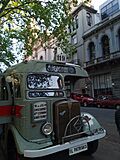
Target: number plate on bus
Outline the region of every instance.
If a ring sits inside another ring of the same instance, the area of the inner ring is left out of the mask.
[[[79,153],[88,149],[87,144],[87,143],[83,144],[80,144],[82,145],[76,146],[74,147],[69,149],[69,155],[71,155]]]

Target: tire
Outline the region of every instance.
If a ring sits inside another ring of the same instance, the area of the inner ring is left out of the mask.
[[[96,141],[89,142],[88,145],[88,150],[84,152],[86,155],[91,155],[96,152],[96,151],[98,147],[98,140],[94,140]]]
[[[13,136],[9,135],[11,136],[8,136],[7,145],[7,160],[25,160],[23,156],[20,155],[17,151],[14,140]]]

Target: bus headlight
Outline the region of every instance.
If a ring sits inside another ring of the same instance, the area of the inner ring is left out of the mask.
[[[42,127],[42,132],[46,135],[50,135],[52,133],[53,129],[52,124],[47,122],[48,123],[45,123]]]

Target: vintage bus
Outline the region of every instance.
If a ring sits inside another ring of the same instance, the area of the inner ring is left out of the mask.
[[[45,62],[32,60],[30,61],[25,61],[21,63],[8,68],[5,72],[0,75],[0,137],[1,145],[5,153],[8,160],[17,160],[42,157],[56,153],[61,151],[68,150],[68,154],[71,156],[78,153],[83,152],[87,154],[93,154],[97,150],[98,144],[98,140],[104,137],[106,133],[105,129],[103,128],[93,116],[88,113],[81,113],[81,107],[79,102],[70,98],[70,93],[75,90],[80,79],[89,77],[88,76],[87,72],[81,67],[77,65],[73,64],[57,62]]]

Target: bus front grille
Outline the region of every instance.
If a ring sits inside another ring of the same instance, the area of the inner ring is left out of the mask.
[[[58,143],[63,143],[67,141],[75,139],[81,136],[82,124],[82,122],[80,116],[80,106],[79,102],[72,100],[66,101],[68,100],[61,100],[63,101],[59,101],[54,104],[53,112],[54,118],[53,116],[54,123],[53,127],[54,127],[55,138],[55,142]]]

